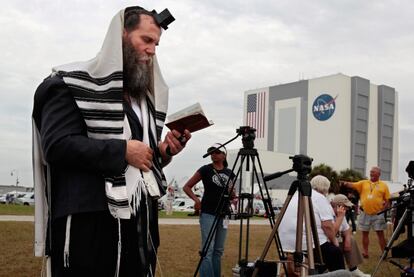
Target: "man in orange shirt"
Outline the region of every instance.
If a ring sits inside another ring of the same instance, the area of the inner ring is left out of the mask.
[[[379,180],[381,169],[375,165],[370,171],[370,180],[362,180],[358,182],[341,182],[341,184],[356,190],[360,194],[361,208],[361,212],[358,223],[358,229],[362,231],[363,256],[368,259],[369,232],[371,227],[376,231],[380,246],[383,252],[386,244],[384,235],[384,231],[386,228],[385,218],[383,214],[378,215],[378,213],[388,208],[390,195],[388,187],[385,183]]]

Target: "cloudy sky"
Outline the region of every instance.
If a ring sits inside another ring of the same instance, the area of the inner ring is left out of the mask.
[[[395,88],[399,94],[400,115],[400,181],[406,181],[405,167],[410,159],[414,159],[414,125],[411,119],[414,113],[414,95],[412,91],[414,64],[414,1],[361,1],[357,0],[329,1],[316,0],[308,1],[286,0],[282,1],[260,0],[251,1],[223,0],[198,1],[192,0],[169,1],[69,0],[36,0],[30,1],[2,1],[0,12],[0,123],[0,185],[15,184],[17,173],[22,185],[32,185],[31,168],[31,113],[33,94],[37,86],[49,73],[52,66],[92,58],[99,50],[111,18],[119,10],[127,6],[138,4],[148,9],[162,10],[167,7],[175,17],[175,21],[163,35],[157,51],[164,76],[170,87],[170,101],[169,110],[173,112],[197,102],[201,103],[208,117],[215,122],[214,126],[193,135],[193,140],[182,154],[166,170],[168,179],[191,176],[198,167],[207,161],[201,158],[207,147],[214,142],[225,142],[234,136],[238,127],[242,125],[243,92],[251,89],[339,73],[366,78],[376,85],[384,84]],[[228,148],[239,148],[242,144],[236,140]]]

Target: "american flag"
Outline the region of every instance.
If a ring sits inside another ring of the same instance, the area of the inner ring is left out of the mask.
[[[247,112],[246,123],[247,125],[256,129],[256,138],[263,138],[265,134],[265,112],[266,96],[266,92],[258,92],[260,93],[251,94],[247,96]]]

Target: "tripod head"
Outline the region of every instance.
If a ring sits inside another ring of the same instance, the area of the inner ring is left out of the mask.
[[[242,136],[242,143],[244,148],[247,149],[253,149],[254,146],[255,132],[257,130],[249,126],[241,126],[240,128],[236,130],[237,134],[241,136]]]
[[[213,148],[205,154],[204,153],[203,158],[205,158],[210,155],[215,151],[218,150],[234,140],[239,136],[243,137],[242,138],[243,149],[246,149],[251,150],[254,148],[254,144],[255,134],[256,129],[253,128],[249,126],[242,126],[237,129],[236,130],[237,135],[217,148]]]
[[[293,164],[292,169],[286,170],[287,171],[278,172],[268,175],[262,179],[265,181],[269,181],[278,178],[287,173],[294,171],[298,173],[298,179],[302,179],[300,180],[306,179],[307,175],[311,172],[312,168],[311,166],[312,164],[313,159],[307,156],[299,154],[299,155],[292,156],[288,157],[293,161]]]
[[[303,155],[299,154],[301,155],[290,156],[289,159],[291,159],[293,162],[293,170],[298,173],[298,178],[300,177],[304,178],[305,177],[311,172],[312,168],[312,163],[313,159],[305,155]]]

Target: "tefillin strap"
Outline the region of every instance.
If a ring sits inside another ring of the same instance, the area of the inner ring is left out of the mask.
[[[152,14],[154,19],[159,26],[165,30],[169,29],[168,28],[168,25],[174,21],[175,21],[175,19],[171,14],[168,9],[164,9],[161,13],[157,13],[156,10],[152,10],[150,13]],[[133,6],[125,9],[125,13],[133,11],[142,10],[148,11],[147,10],[139,6]]]

